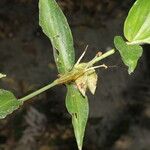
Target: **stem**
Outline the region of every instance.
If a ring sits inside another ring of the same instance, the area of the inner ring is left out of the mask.
[[[88,63],[91,65],[93,65],[103,59],[115,53],[115,50],[113,49],[111,50],[110,50],[100,56],[95,58]]]
[[[59,84],[56,79],[55,81],[54,81],[46,86],[28,95],[18,100],[24,102],[36,96],[49,89]]]
[[[55,80],[51,83],[44,87],[26,96],[18,100],[24,102],[36,96],[49,89],[59,84],[63,84],[61,83],[60,83],[59,79],[57,79]],[[111,50],[110,50],[102,55],[97,57],[96,57],[88,63],[89,65],[87,66],[91,66],[103,59],[115,53],[115,50],[113,49]]]

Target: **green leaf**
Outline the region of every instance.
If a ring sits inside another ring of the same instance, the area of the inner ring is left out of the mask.
[[[56,62],[59,73],[65,73],[71,70],[75,62],[75,56],[74,51],[72,34],[66,18],[58,5],[55,0],[39,0],[39,23],[42,28],[44,33],[48,36],[52,43],[54,50],[54,54],[55,62]]]
[[[12,93],[8,91],[0,89],[0,119],[2,119],[6,117],[7,115],[11,114],[14,110],[18,109],[21,104],[22,106],[22,102],[18,101]]]
[[[39,0],[39,13],[40,25],[42,28],[44,33],[48,36],[52,43],[54,51],[54,56],[57,67],[60,74],[64,74],[70,71],[73,67],[75,63],[75,58],[73,42],[72,34],[66,18],[61,10],[57,4],[55,0]],[[74,129],[75,135],[77,142],[79,150],[83,149],[82,148],[83,139],[86,125],[88,117],[88,112],[89,110],[87,97],[83,97],[82,95],[77,88],[73,85],[67,85],[66,108],[67,106],[68,111],[72,116],[72,122]]]
[[[72,85],[67,85],[68,93],[67,91],[66,102],[66,106],[69,113],[71,114],[72,118],[72,122],[74,129],[76,139],[78,147],[79,150],[83,149],[82,148],[83,141],[85,129],[87,122],[88,118],[89,110],[88,100],[86,96],[84,98],[82,95],[79,91],[75,85],[71,84]]]
[[[130,10],[125,22],[124,27],[124,34],[127,40],[132,43],[134,44],[138,44],[149,43],[150,45],[150,0],[137,0],[134,4]]]
[[[1,74],[0,72],[0,78],[6,77],[6,75],[5,74]]]
[[[135,69],[137,65],[137,63],[139,59],[142,55],[143,50],[141,46],[137,45],[127,45],[125,41],[124,41],[122,37],[118,36],[117,35],[114,39],[114,43],[117,50],[118,49],[120,53],[120,54],[125,65],[128,66],[128,73],[131,74]]]

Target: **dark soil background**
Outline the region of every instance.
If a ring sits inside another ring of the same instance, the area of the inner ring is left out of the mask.
[[[83,150],[150,150],[150,105],[149,101],[150,93],[150,78],[149,73],[150,63],[149,58],[150,54],[149,52],[150,46],[145,45],[144,48],[144,53],[135,72],[131,75],[127,75],[127,68],[123,65],[118,53],[103,61],[106,65],[113,66],[106,70],[102,69],[96,70],[99,76],[99,80],[96,93],[93,97],[89,93],[90,113],[90,117],[87,126]],[[21,97],[54,80],[57,76],[57,72],[53,57],[51,45],[49,40],[42,32],[38,24],[38,0],[0,0],[0,72],[7,73],[7,78],[0,81],[1,88],[11,90],[17,97]],[[70,117],[65,107],[65,95],[66,91],[65,87],[61,86],[52,89],[36,97],[17,111],[6,118],[0,121],[0,150],[77,150],[76,144],[72,128]],[[128,12],[134,1],[128,0],[58,0],[59,3],[67,17],[73,33],[76,51],[76,57],[79,57],[87,45],[90,45],[84,60],[90,60],[99,51],[105,52],[113,47],[113,39],[115,35],[122,35],[123,31],[123,23]]]

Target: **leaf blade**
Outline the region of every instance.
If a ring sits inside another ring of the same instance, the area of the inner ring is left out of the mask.
[[[6,77],[6,75],[1,73],[0,74],[0,79]]]
[[[79,91],[75,86],[76,85],[68,85],[67,88],[68,89],[66,99],[66,106],[69,113],[71,114],[72,118],[72,122],[74,129],[74,131],[78,147],[79,150],[81,150],[82,149],[84,134],[88,118],[89,110],[88,100],[86,96],[84,98],[82,95]]]
[[[126,66],[128,66],[128,73],[131,74],[135,69],[137,65],[137,63],[139,59],[142,55],[143,50],[141,46],[137,45],[127,45],[125,41],[124,41],[122,37],[118,36],[117,35],[114,39],[114,43],[117,50],[119,51],[123,61]]]
[[[74,48],[73,43],[73,39],[70,27],[69,26],[66,18],[62,11],[58,5],[55,0],[39,0],[39,23],[43,30],[43,31],[49,38],[50,39],[54,49],[54,56],[55,60],[59,73],[64,73],[69,71],[73,67],[75,59]]]
[[[146,43],[150,44],[150,1],[148,0],[137,0],[132,7],[129,12],[124,24],[124,34],[127,40],[132,43],[135,44],[141,44]]]
[[[2,119],[6,117],[6,116],[10,114],[21,106],[19,105],[22,105],[22,102],[18,101],[12,93],[8,91],[0,89],[0,119]]]

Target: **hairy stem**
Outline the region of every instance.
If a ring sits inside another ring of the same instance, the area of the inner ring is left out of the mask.
[[[42,88],[24,97],[18,100],[24,102],[36,96],[49,89],[59,84],[56,79],[55,81],[54,79],[54,81],[46,86],[45,86]]]

